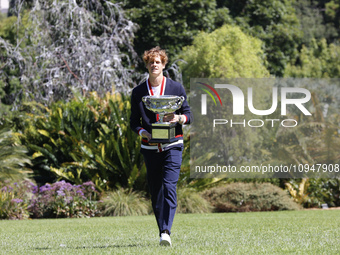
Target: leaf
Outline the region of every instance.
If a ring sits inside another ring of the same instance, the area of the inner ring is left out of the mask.
[[[39,129],[37,130],[38,132],[39,133],[49,138],[50,138],[50,134],[45,130]]]
[[[56,174],[58,176],[62,178],[66,179],[70,181],[74,181],[74,176],[72,172],[66,172],[65,169],[62,168],[60,169],[52,167],[50,167],[50,170]]]
[[[37,152],[35,152],[32,156],[33,159],[37,158],[41,156],[43,156],[43,154],[39,151]]]
[[[46,149],[33,144],[29,144],[28,147],[37,152],[39,152],[43,154],[46,158],[52,160],[52,161],[57,167],[59,164],[57,158],[50,152]],[[44,145],[46,145],[45,143]]]
[[[99,147],[100,149],[101,147],[101,155],[104,160],[106,155],[105,152],[105,145],[104,144],[100,144]]]
[[[106,125],[104,124],[100,124],[102,128],[105,133],[105,134],[109,134],[111,132],[110,128]]]
[[[63,118],[62,109],[61,108],[57,108],[57,110],[59,114],[59,118],[62,119]]]
[[[128,186],[129,188],[133,188],[133,186],[139,175],[137,166],[135,165],[130,173],[130,175],[128,179]]]

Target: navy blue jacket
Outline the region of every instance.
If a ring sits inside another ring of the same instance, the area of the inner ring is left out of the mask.
[[[157,122],[155,113],[147,109],[142,101],[142,97],[151,95],[148,86],[149,86],[147,80],[133,89],[131,99],[131,107],[130,126],[135,133],[140,134],[140,131],[144,129],[150,133],[151,133],[151,124]],[[180,109],[176,110],[175,114],[181,114],[185,116],[185,120],[183,124],[190,124],[192,120],[192,114],[189,106],[187,101],[187,97],[183,86],[179,83],[168,78],[165,78],[165,82],[164,91],[161,91],[161,95],[172,95],[183,96],[185,99]],[[183,140],[183,134],[182,125],[178,124],[175,129],[175,135],[178,140]],[[143,138],[142,141],[142,145],[148,145],[147,140]]]

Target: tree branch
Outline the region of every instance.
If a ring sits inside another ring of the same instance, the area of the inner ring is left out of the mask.
[[[83,84],[83,82],[70,68],[66,61],[60,53],[59,55],[60,57],[63,61],[69,72],[78,80]]]

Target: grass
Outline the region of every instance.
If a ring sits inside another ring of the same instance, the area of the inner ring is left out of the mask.
[[[56,219],[40,220],[0,221],[0,254],[340,254],[340,210],[309,210],[307,211],[298,211],[214,214],[177,214],[172,231],[173,247],[160,247],[156,226],[156,222],[153,216],[109,217],[85,219]]]

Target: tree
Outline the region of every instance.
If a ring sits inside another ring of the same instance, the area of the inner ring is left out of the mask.
[[[185,86],[188,86],[189,80],[191,78],[234,78],[238,77],[247,78],[257,78],[268,77],[269,73],[265,67],[265,62],[263,58],[263,52],[261,48],[262,44],[260,40],[243,33],[239,27],[226,25],[210,33],[201,32],[194,39],[193,45],[185,47],[179,57],[187,62],[186,64],[182,64]]]
[[[281,77],[283,74],[286,64],[292,59],[296,57],[298,47],[301,41],[302,33],[300,30],[299,22],[296,16],[292,0],[286,0],[282,1],[278,0],[255,0],[249,1],[223,0],[219,0],[217,7],[220,8],[228,8],[230,11],[230,15],[236,20],[236,24],[240,26],[245,31],[249,33],[253,36],[260,39],[264,42],[264,52],[267,62],[267,67],[271,74]]]
[[[243,33],[239,27],[226,25],[210,33],[206,33],[202,32],[194,38],[193,45],[184,47],[183,51],[179,58],[184,59],[187,63],[182,65],[184,80],[184,85],[188,87],[190,78],[222,78],[230,84],[238,84],[243,91],[246,91],[247,79],[239,80],[231,78],[258,78],[269,77],[269,73],[264,64],[264,61],[261,56],[263,52],[261,48],[262,43],[260,40]],[[251,162],[255,164],[259,158],[259,154],[256,148],[260,141],[258,129],[243,128],[243,125],[222,125],[212,130],[211,124],[214,118],[231,118],[227,114],[231,112],[232,106],[232,100],[229,92],[220,94],[223,107],[214,107],[211,99],[208,103],[209,105],[207,115],[196,119],[190,128],[190,143],[191,163],[199,166],[212,162],[222,165],[238,165],[247,162]],[[190,103],[194,116],[200,115],[200,90],[195,86],[191,86]],[[252,116],[248,113],[247,114],[233,118],[234,122],[241,122],[243,118],[248,119]],[[257,98],[258,93],[262,93],[261,88],[255,92],[254,98]],[[214,144],[213,148],[204,146]],[[193,85],[197,85],[195,82],[191,81]]]
[[[19,102],[20,97],[16,95],[20,95],[23,87],[19,80],[20,75],[25,63],[24,57],[21,55],[20,50],[17,49],[12,45],[0,37],[0,72],[0,104],[2,108],[6,108],[16,102]],[[4,109],[0,109],[0,113],[4,113],[1,111]]]
[[[21,72],[24,66],[24,59],[22,56],[23,49],[29,45],[29,41],[28,36],[25,36],[25,32],[29,26],[28,16],[29,17],[27,10],[19,16],[12,16],[0,20],[0,96],[0,106],[1,104],[0,112],[6,112],[10,106],[21,101],[22,97],[18,96],[21,92],[23,88],[20,81]],[[29,35],[28,31],[27,35]]]
[[[305,46],[310,46],[312,39],[320,40],[323,38],[329,39],[337,36],[337,32],[333,24],[325,22],[324,13],[320,8],[317,8],[315,1],[305,0],[299,0],[293,4],[296,11],[296,14],[299,20],[300,24],[301,31],[303,32],[302,44],[307,45]]]
[[[73,89],[86,93],[90,91],[96,91],[102,95],[114,88],[118,91],[127,91],[139,81],[133,69],[136,64],[136,54],[132,46],[132,42],[136,26],[129,20],[125,18],[124,13],[120,6],[107,1],[81,1],[61,0],[56,5],[54,1],[45,1],[35,0],[29,18],[29,24],[25,36],[30,40],[30,44],[23,48],[19,48],[20,40],[16,46],[6,45],[4,50],[11,48],[13,54],[4,59],[3,66],[12,70],[18,68],[18,78],[23,89],[11,95],[13,97],[31,99],[46,103],[55,100],[71,98]],[[23,58],[22,64],[17,66],[9,66],[9,58],[14,59],[19,55]],[[18,19],[20,24],[21,9],[17,8]],[[1,78],[6,76],[6,72],[0,71]],[[16,5],[20,6],[21,2],[18,0]]]
[[[340,0],[332,0],[325,4],[326,9],[325,13],[328,19],[333,22],[334,26],[338,29],[339,32],[340,24],[340,20],[339,22],[340,14]]]
[[[293,62],[287,65],[285,72],[285,77],[294,77],[323,78],[336,78],[340,77],[340,60],[339,56],[340,52],[340,46],[335,44],[328,45],[326,39],[323,39],[319,41],[313,39],[309,48],[303,46],[301,50],[297,59]]]
[[[129,18],[134,22],[138,24],[139,28],[136,33],[136,37],[134,41],[134,48],[140,57],[145,50],[154,47],[158,45],[167,50],[171,62],[175,60],[174,56],[180,52],[183,46],[190,45],[195,35],[202,31],[210,32],[215,29],[216,7],[215,1],[205,0],[176,0],[172,1],[156,0],[143,0],[139,1],[125,0],[124,8],[128,14]]]
[[[329,36],[325,37],[329,43],[331,42],[335,42],[338,40],[340,33],[340,1],[338,0],[313,0],[312,3],[313,7],[318,10],[322,14],[323,18],[323,25],[324,23],[327,29],[327,30],[331,30],[332,33],[329,34]]]

